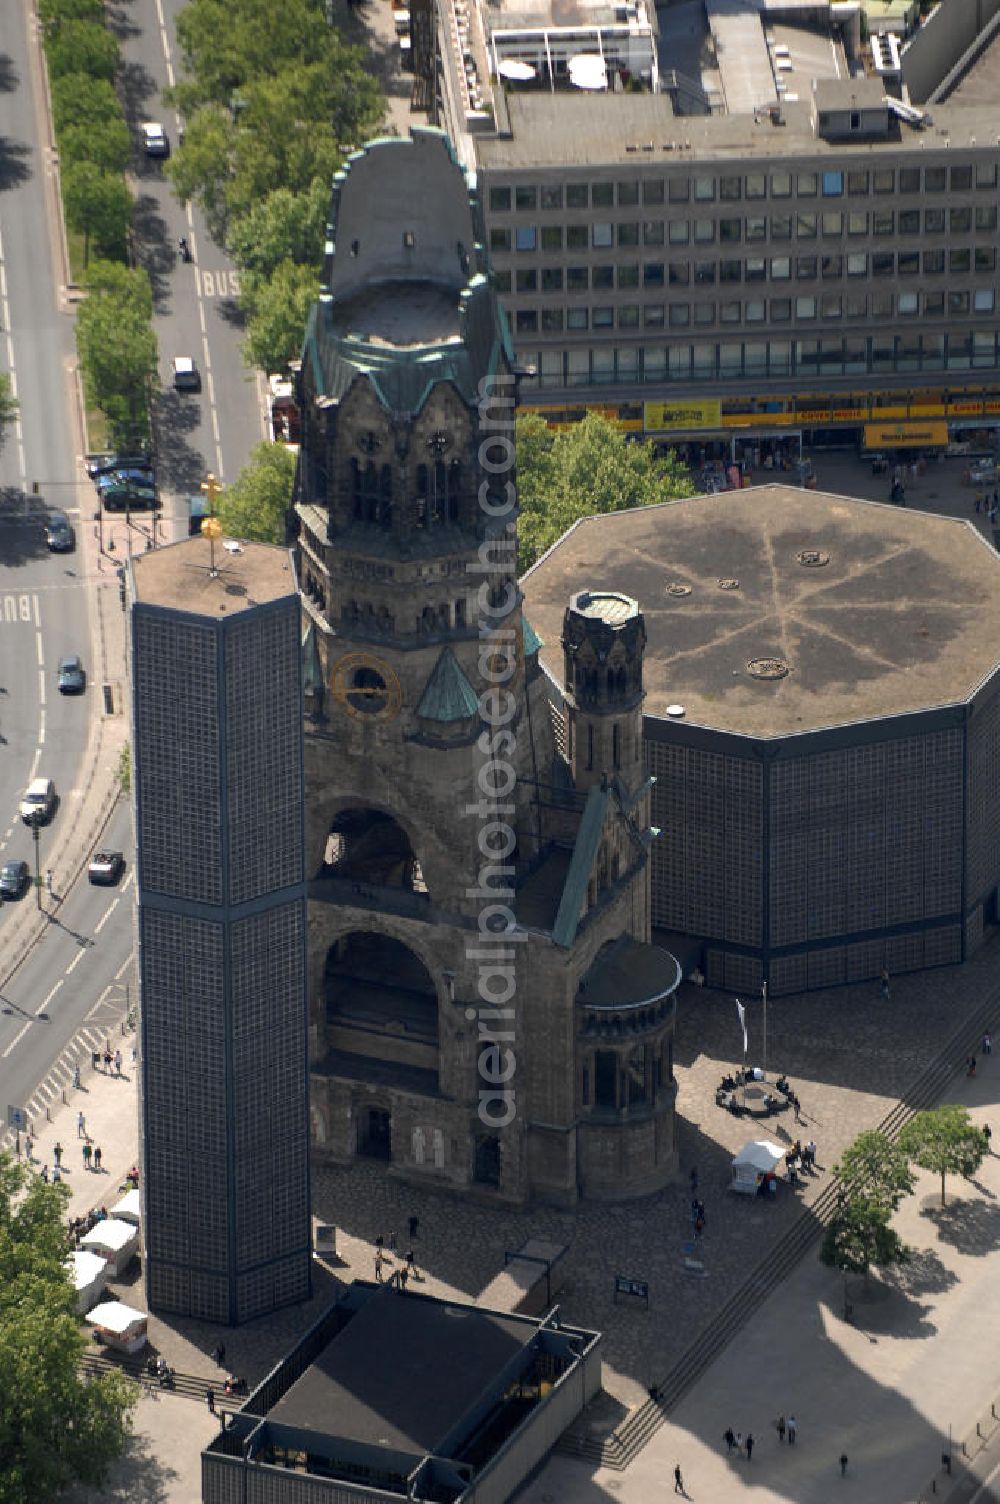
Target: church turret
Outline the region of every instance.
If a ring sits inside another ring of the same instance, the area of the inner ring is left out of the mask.
[[[635,600],[618,592],[584,591],[574,595],[564,615],[563,640],[568,719],[568,753],[575,784],[581,791],[607,777],[615,777],[630,791],[644,779],[642,752],[643,657],[646,641],[644,619]]]

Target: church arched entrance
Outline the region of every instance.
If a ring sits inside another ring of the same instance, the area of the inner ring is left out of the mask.
[[[381,1085],[437,1091],[438,1057],[438,994],[436,984],[421,959],[402,942],[381,932],[355,930],[339,938],[327,952],[323,981],[332,1072],[369,1081],[376,1078]],[[376,1131],[369,1136],[376,1143],[381,1135]],[[362,1134],[369,1137],[365,1125],[361,1125]]]
[[[331,823],[319,876],[342,879],[355,885],[392,887],[426,895],[427,889],[422,870],[407,833],[390,814],[374,808],[348,808],[338,812]]]

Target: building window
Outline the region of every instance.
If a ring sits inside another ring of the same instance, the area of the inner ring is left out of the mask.
[[[791,315],[791,301],[788,299],[772,299],[770,302],[770,318],[773,323],[790,321]]]
[[[614,317],[614,310],[612,306],[606,305],[593,307],[591,317],[593,329],[613,327]]]
[[[719,182],[719,198],[723,201],[740,201],[742,192],[742,183],[739,175],[727,174],[721,176]]]
[[[844,187],[844,172],[831,170],[822,172],[822,193],[824,197],[838,197],[843,195]]]
[[[707,218],[699,218],[694,221],[694,243],[699,244],[707,244],[714,243],[715,237],[715,221]]]
[[[713,302],[695,304],[694,309],[694,324],[697,326],[709,326],[715,323],[715,306]]]
[[[512,241],[511,232],[509,228],[492,227],[490,231],[490,252],[507,252],[511,251]]]
[[[631,207],[637,205],[639,201],[639,185],[637,180],[631,180],[618,182],[618,201],[619,207]]]
[[[568,183],[565,190],[567,208],[572,210],[587,209],[589,205],[589,185],[585,183]]]
[[[797,178],[797,192],[799,197],[811,197],[816,196],[818,188],[818,175],[813,172],[800,172]]]
[[[916,194],[920,192],[920,168],[904,168],[899,170],[899,181],[898,185],[900,194],[912,193]]]
[[[846,317],[854,319],[865,319],[867,315],[867,297],[863,294],[847,293],[845,300],[845,311]]]
[[[726,300],[719,303],[719,321],[724,324],[738,324],[741,320],[742,306],[740,300]]]
[[[873,171],[872,177],[873,181],[873,191],[877,194],[892,194],[895,190],[895,173],[893,169],[878,169]]]
[[[720,242],[726,244],[736,244],[740,242],[742,231],[742,221],[738,218],[724,218],[719,221],[719,230]]]
[[[613,726],[612,731],[612,757],[614,769],[620,769],[621,765],[621,731],[620,724],[616,722]]]
[[[872,225],[873,234],[877,237],[884,237],[891,236],[894,231],[894,212],[890,210],[878,210],[873,212]]]
[[[567,309],[567,329],[571,331],[586,331],[589,326],[589,310],[585,307]]]
[[[670,286],[688,286],[690,281],[690,268],[688,262],[670,262],[668,266],[668,280]]]
[[[647,287],[664,287],[664,262],[646,262],[643,266],[643,285]]]
[[[538,328],[538,316],[535,310],[517,310],[515,317],[516,333],[536,333]]]
[[[614,1111],[617,1107],[617,1057],[612,1051],[596,1051],[594,1057],[594,1106]]]
[[[902,235],[919,234],[921,226],[921,217],[919,209],[901,210],[898,218],[899,232]]]
[[[618,223],[617,230],[617,242],[620,247],[637,247],[639,243],[639,226],[637,222]]]
[[[664,244],[664,225],[662,221],[644,222],[643,229],[643,244],[649,246],[659,246]]]
[[[541,315],[541,331],[545,334],[562,333],[564,325],[564,311],[560,308],[544,308]]]
[[[867,212],[853,211],[848,214],[847,229],[848,236],[855,237],[868,235],[869,217]]]
[[[562,268],[543,267],[541,275],[541,289],[543,293],[553,293],[562,291],[563,287],[564,276]]]
[[[665,310],[662,304],[643,305],[643,320],[645,327],[663,327]]]
[[[842,298],[838,295],[824,294],[821,300],[820,312],[823,319],[841,318],[842,314]]]
[[[628,263],[617,266],[617,286],[621,289],[632,289],[639,286],[639,268],[637,263]]]
[[[566,269],[566,282],[568,292],[587,291],[589,284],[589,275],[587,266],[571,266]]]
[[[739,283],[742,278],[742,263],[735,259],[724,259],[719,262],[719,278],[721,283]]]
[[[589,231],[586,225],[571,226],[566,228],[566,250],[586,251],[589,249]]]
[[[843,275],[843,257],[838,254],[833,255],[824,255],[821,259],[821,275],[825,280],[838,279]]]
[[[923,307],[924,315],[935,317],[943,316],[944,310],[944,294],[942,290],[924,294]]]
[[[748,300],[745,305],[745,319],[747,323],[762,322],[765,317],[765,303],[763,299],[755,299],[753,300]]]
[[[537,206],[537,189],[533,186],[522,185],[515,188],[515,209],[525,211],[534,211]]]
[[[975,170],[975,185],[977,189],[994,189],[997,185],[998,171],[996,162],[981,162],[976,163]]]
[[[895,259],[893,253],[873,253],[871,263],[873,277],[889,277],[893,275]]]
[[[991,246],[976,246],[974,256],[974,265],[976,273],[981,273],[994,271],[996,266],[996,248]]]
[[[944,233],[946,226],[944,209],[927,209],[924,215],[924,227],[925,233]]]
[[[799,211],[795,215],[796,233],[796,239],[811,239],[816,237],[818,223],[816,214]]]
[[[950,186],[952,192],[964,192],[972,189],[972,164],[964,164],[950,167]]]
[[[924,178],[924,192],[944,192],[946,185],[946,168],[942,167],[929,167],[925,169]]]
[[[944,250],[940,250],[925,251],[922,256],[923,272],[928,275],[942,274],[944,270]]]
[[[995,308],[996,297],[994,288],[978,289],[974,292],[973,306],[975,313],[992,313]]]
[[[918,295],[915,293],[900,293],[897,299],[897,310],[900,315],[904,316],[915,315],[918,310]]]
[[[613,207],[614,201],[614,193],[613,184],[609,182],[602,182],[591,185],[591,199],[592,207],[597,208]]]
[[[784,171],[776,171],[771,174],[771,198],[786,198],[791,196],[792,188],[791,174]]]
[[[671,327],[686,327],[690,322],[690,310],[687,304],[677,304],[673,303],[669,305],[669,322]]]
[[[674,220],[669,222],[668,231],[668,240],[671,245],[676,244],[685,245],[689,243],[689,224],[685,221]]]
[[[967,315],[969,311],[969,293],[965,291],[949,290],[948,295],[948,315]]]
[[[595,222],[591,228],[591,240],[593,248],[610,248],[613,244],[613,225],[609,222]]]
[[[821,224],[823,237],[840,237],[843,232],[843,214],[839,212],[827,212],[822,215]]]
[[[714,201],[716,196],[716,186],[714,178],[700,175],[696,175],[693,180],[694,199],[701,202]]]
[[[515,247],[518,252],[535,252],[537,245],[537,232],[535,226],[527,225],[520,225],[515,227]]]
[[[665,196],[663,179],[644,179],[642,187],[642,200],[645,205],[663,205]]]
[[[773,257],[771,260],[771,276],[773,280],[789,280],[791,273],[791,265],[790,258],[786,256],[784,257]]]
[[[848,173],[847,182],[847,188],[850,195],[867,195],[869,191],[869,173],[865,170],[853,170]]]
[[[540,193],[540,202],[542,210],[561,210],[563,206],[563,190],[562,185],[542,185]]]
[[[563,250],[563,230],[561,226],[546,226],[541,227],[541,250],[550,252]]]
[[[492,274],[493,286],[498,293],[510,293],[512,285],[512,279],[510,271],[506,270],[494,270]]]
[[[591,285],[594,290],[611,290],[614,285],[614,266],[610,264],[594,265],[591,274]]]
[[[952,233],[970,233],[972,226],[972,210],[968,207],[952,208],[949,213],[949,225]]]
[[[854,276],[863,276],[867,275],[867,253],[849,253],[846,259],[847,274],[849,277]]]
[[[764,257],[748,257],[745,266],[745,277],[747,282],[757,282],[766,280],[766,261]]]
[[[668,181],[668,199],[670,203],[685,203],[689,201],[690,193],[690,184],[687,179],[673,178]]]
[[[997,205],[978,205],[975,211],[975,228],[977,232],[995,232],[997,227]]]
[[[797,320],[813,320],[816,316],[816,301],[815,297],[804,296],[796,298],[795,303],[795,315]]]
[[[766,240],[767,228],[767,220],[765,216],[749,216],[745,223],[745,238],[748,243],[761,242]]]
[[[796,259],[796,279],[801,280],[816,280],[818,269],[818,262],[816,256],[801,256]]]
[[[753,172],[746,175],[745,184],[745,190],[746,198],[756,200],[766,198],[766,178],[763,172]]]
[[[621,305],[618,309],[618,315],[617,320],[619,328],[637,328],[639,324],[639,305]]]
[[[490,208],[492,212],[505,212],[511,210],[511,191],[509,187],[491,187],[489,196]]]
[[[771,222],[771,241],[781,241],[790,240],[792,235],[792,216],[788,214],[772,215]]]
[[[515,288],[518,293],[532,293],[537,291],[537,271],[533,269],[517,270],[515,278]]]
[[[971,269],[971,253],[968,247],[949,250],[949,272],[954,275],[960,275],[967,274]]]

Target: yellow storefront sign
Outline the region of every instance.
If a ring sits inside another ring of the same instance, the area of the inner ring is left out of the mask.
[[[904,447],[942,447],[948,444],[948,433],[947,422],[880,424],[866,424],[864,430],[865,449]]]
[[[665,430],[693,430],[718,429],[721,425],[721,403],[719,399],[706,399],[691,402],[682,401],[644,403],[644,428],[647,433]]]

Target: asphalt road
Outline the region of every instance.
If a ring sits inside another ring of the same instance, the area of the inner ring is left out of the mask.
[[[43,894],[43,907],[50,918],[43,938],[37,943],[0,996],[0,1112],[5,1120],[7,1105],[23,1106],[68,1043],[85,1027],[98,1044],[114,1029],[134,996],[132,959],[134,891],[131,844],[131,821],[127,803],[120,802],[101,845],[128,852],[126,871],[117,887],[96,886],[81,880],[67,896]],[[35,903],[30,893],[20,902]]]
[[[125,62],[123,86],[127,117],[138,142],[133,167],[137,202],[135,225],[137,252],[153,283],[155,328],[159,342],[161,389],[155,412],[159,480],[164,496],[165,538],[183,535],[177,519],[186,519],[186,497],[196,493],[209,470],[225,483],[234,480],[264,435],[259,382],[242,359],[243,322],[238,303],[239,273],[222,250],[212,242],[200,213],[191,206],[183,210],[174,197],[161,160],[146,157],[138,143],[141,121],[152,119],[163,124],[172,145],[176,147],[181,122],[176,112],[160,103],[159,92],[181,72],[173,21],[184,0],[118,0],[108,17],[120,41]],[[203,379],[201,394],[179,394],[172,388],[172,359],[179,354],[193,357]],[[190,265],[180,262],[176,242],[185,235],[195,257]]]
[[[71,366],[74,356],[72,316],[58,307],[59,275],[50,181],[44,151],[44,116],[30,65],[25,4],[0,6],[0,365],[10,376],[19,404],[19,422],[6,431],[0,458],[0,860],[32,856],[32,838],[16,812],[20,796],[33,775],[52,777],[61,800],[53,821],[41,831],[40,865],[75,817],[92,706],[101,686],[90,683],[83,697],[62,697],[55,686],[58,657],[77,652],[90,669],[88,604],[81,549],[66,555],[49,554],[43,530],[47,507],[66,510],[79,531],[77,441],[73,422]],[[0,911],[0,947],[3,943],[4,912]]]

